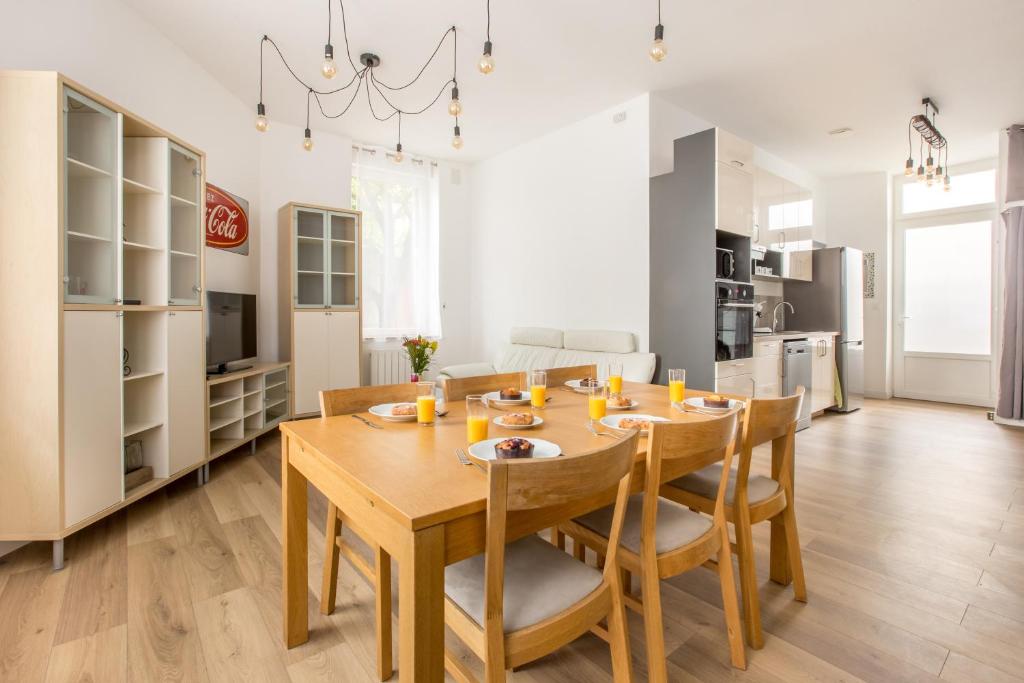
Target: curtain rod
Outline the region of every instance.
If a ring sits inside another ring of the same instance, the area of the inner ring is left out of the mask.
[[[381,148],[365,147],[353,144],[351,149],[354,151],[364,151],[375,155]],[[420,164],[427,163],[427,160],[422,158],[410,157],[409,158],[412,163]],[[386,158],[390,158],[394,157],[394,153],[383,150]],[[438,167],[438,162],[430,160],[429,163],[431,167]]]

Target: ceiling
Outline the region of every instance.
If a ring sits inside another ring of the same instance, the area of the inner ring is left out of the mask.
[[[480,160],[649,90],[659,93],[670,101],[749,140],[780,157],[822,176],[877,170],[899,171],[907,155],[906,124],[927,94],[941,107],[938,125],[950,141],[951,163],[996,156],[998,129],[1024,118],[1024,49],[1020,38],[1024,17],[1022,0],[862,0],[853,3],[812,0],[664,1],[663,13],[669,56],[658,65],[646,57],[656,21],[656,1],[526,0],[492,2],[492,37],[497,68],[486,78],[475,69],[484,38],[486,0],[345,0],[352,56],[371,50],[383,57],[378,78],[392,84],[406,83],[424,63],[448,25],[459,30],[458,72],[464,113],[460,120],[465,146],[459,153],[450,147],[453,120],[446,112],[447,94],[427,114],[403,117],[402,138],[405,150],[446,159]],[[353,73],[344,56],[338,5],[334,3],[334,43],[340,74],[329,82],[318,73],[326,34],[326,2],[318,1],[242,0],[125,0],[254,110],[257,99],[260,36],[270,34],[301,77],[319,87],[345,83]],[[304,126],[306,91],[289,77],[270,48],[265,61],[264,101],[271,119]],[[365,143],[393,145],[396,138],[395,120],[383,124],[372,120],[363,94],[344,118],[327,121],[314,111],[311,128],[338,132]],[[419,108],[432,99],[451,74],[450,42],[417,84],[392,99],[405,109]],[[348,99],[338,94],[324,106],[337,112]],[[829,130],[851,126],[853,135],[829,137]]]

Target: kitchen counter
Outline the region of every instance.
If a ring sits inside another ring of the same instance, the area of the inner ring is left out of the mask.
[[[772,341],[801,339],[811,337],[832,336],[834,337],[839,335],[839,331],[808,331],[806,332],[785,333],[771,334],[767,333],[763,334],[759,333],[754,334],[754,342],[765,341]]]

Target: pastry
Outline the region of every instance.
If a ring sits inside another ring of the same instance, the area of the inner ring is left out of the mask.
[[[518,389],[512,387],[508,387],[500,390],[499,395],[500,400],[518,400],[522,398],[522,392]]]
[[[646,431],[650,430],[651,424],[650,420],[635,418],[625,418],[619,421],[618,426],[621,429],[627,430],[632,429],[637,429],[641,431]]]
[[[591,388],[599,386],[599,381],[595,378],[586,377],[579,380],[579,386],[582,388]]]
[[[705,396],[703,400],[704,406],[710,408],[729,408],[730,402],[728,398],[716,395]]]
[[[612,407],[627,408],[632,407],[632,399],[620,394],[609,397],[607,400],[608,405]]]
[[[418,414],[416,404],[408,403],[400,403],[392,406],[391,411],[392,416],[410,416]]]
[[[509,413],[501,417],[502,423],[506,425],[525,426],[532,425],[533,421],[533,415],[529,413]]]
[[[526,439],[518,438],[512,438],[501,441],[494,446],[497,459],[507,459],[528,458],[532,457],[534,446],[531,442]]]

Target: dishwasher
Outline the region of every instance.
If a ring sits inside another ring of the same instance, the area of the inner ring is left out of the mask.
[[[804,398],[797,424],[797,431],[810,427],[811,420],[812,364],[812,343],[807,340],[783,341],[783,365],[782,392],[784,396],[792,396],[796,391],[797,387],[803,386],[805,390]]]

